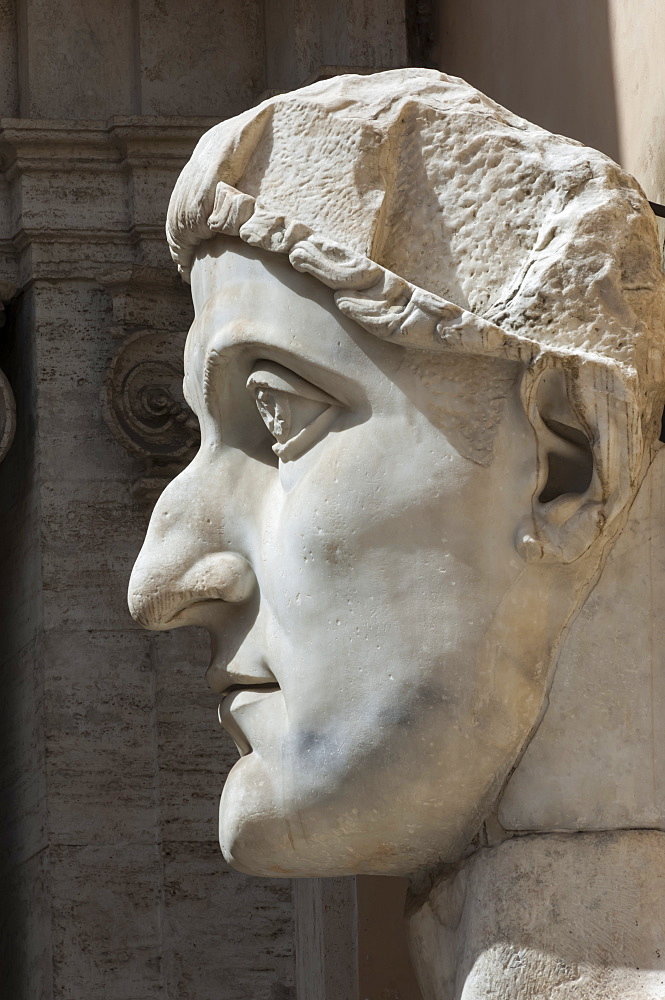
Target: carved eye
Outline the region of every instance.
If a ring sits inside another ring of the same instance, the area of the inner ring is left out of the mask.
[[[255,399],[258,411],[275,441],[272,450],[284,463],[296,459],[321,439],[332,424],[340,410],[340,402],[289,370],[271,362],[261,362],[252,372],[247,381],[247,388]]]

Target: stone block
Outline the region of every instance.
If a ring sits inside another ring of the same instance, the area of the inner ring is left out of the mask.
[[[296,1000],[293,985],[293,927],[287,915],[291,904],[291,887],[288,880],[257,880],[229,871],[216,844],[165,843],[163,856],[165,912],[164,927],[165,979],[167,995],[184,1000],[245,1000]],[[206,957],[206,961],[196,962],[196,954]]]
[[[162,939],[160,925],[161,869],[160,851],[156,845],[127,843],[88,846],[66,845],[51,846],[49,853],[50,890],[52,903],[52,922],[54,993],[57,998],[97,1000],[164,1000],[165,995],[162,964]]]
[[[0,983],[3,997],[13,1000],[53,1000],[53,965],[49,882],[50,878],[49,850],[40,851],[0,878],[0,898],[2,902],[0,909]]]
[[[44,620],[46,629],[69,629],[75,626],[85,630],[112,630],[118,628],[133,628],[126,606],[126,589],[129,569],[140,544],[140,530],[145,521],[145,512],[133,504],[128,485],[121,482],[79,482],[66,489],[63,484],[51,483],[43,485],[42,498],[44,548],[42,557]]]
[[[25,37],[27,72],[21,96],[21,112],[23,117],[105,119],[112,114],[132,112],[134,80],[132,62],[134,55],[134,31],[131,2],[120,0],[110,5],[91,0],[27,0],[21,7],[21,27]]]
[[[211,692],[204,677],[210,657],[210,640],[205,630],[192,628],[179,631],[166,631],[154,636],[154,655],[156,678],[156,700],[162,831],[166,839],[217,844],[218,807],[222,786],[228,772],[238,758],[237,748],[219,725],[217,715],[218,697]]]
[[[0,685],[3,695],[0,701],[0,840],[2,847],[0,854],[0,872],[5,873],[7,869],[23,863],[44,848],[48,842],[47,821],[47,798],[43,717],[44,700],[42,672],[42,640],[38,638],[29,642],[17,653],[4,659],[0,666]]]
[[[58,844],[154,844],[159,840],[157,769],[154,752],[155,724],[153,710],[154,680],[149,641],[136,632],[91,632],[65,631],[47,636],[44,646],[44,688],[49,800],[49,835]]]
[[[141,43],[141,110],[143,114],[162,115],[209,115],[221,118],[240,113],[265,89],[263,5],[257,0],[246,0],[241,4],[220,6],[203,0],[191,0],[185,16],[179,0],[140,0],[139,19]]]

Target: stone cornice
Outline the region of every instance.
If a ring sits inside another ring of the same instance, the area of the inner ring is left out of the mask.
[[[164,219],[169,195],[176,177],[200,136],[218,120],[212,117],[179,118],[115,116],[107,121],[67,121],[0,118],[0,276],[24,286],[35,278],[58,279],[64,276],[87,276],[99,266],[107,267],[111,261],[170,266],[164,242]],[[61,256],[55,255],[54,245],[61,247]]]
[[[154,156],[155,146],[159,146],[161,156],[186,160],[198,138],[208,129],[218,122],[217,118],[202,117],[188,118],[162,118],[143,116],[128,117],[115,116],[106,122],[46,120],[0,118],[0,169],[6,173],[15,165],[35,169],[41,166],[51,172],[58,169],[75,169],[83,165],[111,163],[117,165],[146,156]]]

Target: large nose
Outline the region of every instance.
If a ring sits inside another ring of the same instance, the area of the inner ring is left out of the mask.
[[[144,543],[133,569],[129,583],[128,602],[130,611],[135,620],[147,628],[159,630],[197,622],[197,607],[212,601],[221,601],[236,604],[249,600],[257,585],[251,565],[243,556],[225,545],[220,526],[201,503],[192,502],[192,492],[182,483],[175,479],[162,495],[153,512]]]

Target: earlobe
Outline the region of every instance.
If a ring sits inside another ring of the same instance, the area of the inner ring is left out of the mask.
[[[607,379],[598,381],[594,363],[550,356],[540,359],[526,371],[521,395],[536,438],[538,462],[537,482],[529,515],[521,523],[516,540],[518,550],[525,560],[570,563],[584,554],[625,506],[632,495],[633,479],[630,460],[632,408],[626,398],[617,397]]]

